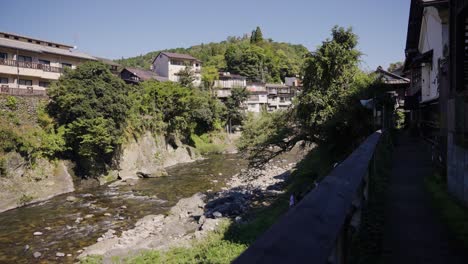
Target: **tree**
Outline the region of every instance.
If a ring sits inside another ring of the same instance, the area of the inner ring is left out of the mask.
[[[182,86],[190,88],[193,88],[194,86],[194,82],[196,79],[196,78],[192,69],[192,67],[188,66],[186,66],[177,73],[177,74],[179,77],[179,82],[181,85]]]
[[[262,43],[263,41],[263,35],[261,30],[259,26],[258,25],[255,31],[255,43]]]
[[[388,71],[391,72],[392,72],[403,67],[403,62],[399,61],[398,62],[392,63],[391,62],[388,68]]]
[[[233,122],[235,124],[239,124],[243,121],[244,115],[242,111],[242,103],[247,99],[249,95],[249,91],[245,88],[233,88],[231,91],[231,96],[228,97],[226,103],[225,101],[226,109],[226,119],[228,120],[229,130],[230,131],[231,131]]]
[[[216,68],[212,66],[207,66],[202,68],[202,80],[204,88],[209,91],[211,96],[215,96],[216,95],[214,89],[213,91],[215,81],[219,79],[219,74],[217,68]]]
[[[256,44],[261,43],[265,40],[263,40],[263,35],[261,30],[259,26],[257,26],[256,30],[253,30],[251,34],[250,43],[252,44]]]
[[[358,69],[360,53],[356,48],[357,44],[357,36],[350,30],[335,26],[332,30],[332,38],[325,40],[319,48],[307,57],[303,73],[303,81],[304,87],[300,97],[294,103],[294,107],[282,114],[274,115],[260,120],[265,128],[266,137],[253,131],[256,125],[246,126],[253,129],[247,130],[242,141],[245,145],[253,142],[254,146],[249,148],[251,161],[255,164],[261,164],[285,151],[289,150],[299,142],[313,143],[323,146],[338,159],[357,144],[362,138],[367,136],[372,131],[371,118],[372,113],[360,105],[359,99],[369,98],[368,91],[372,90],[373,79]]]
[[[141,103],[145,108],[144,113],[148,113],[156,116],[160,116],[164,126],[166,134],[174,134],[182,137],[189,138],[192,133],[200,134],[217,129],[225,110],[222,104],[216,98],[212,98],[209,93],[198,89],[192,89],[182,86],[178,83],[166,82],[146,81],[141,84],[144,93],[143,97],[144,99]]]
[[[131,105],[128,96],[129,88],[121,79],[113,75],[105,64],[94,62],[88,62],[80,65],[77,69],[66,71],[64,75],[48,89],[48,94],[51,100],[48,107],[49,114],[56,119],[58,124],[65,127],[65,139],[71,155],[77,162],[78,172],[84,174],[105,170],[105,165],[110,163],[117,146],[120,144],[123,131],[126,125],[126,119]]]

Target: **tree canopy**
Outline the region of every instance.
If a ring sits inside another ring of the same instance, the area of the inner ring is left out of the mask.
[[[277,82],[284,81],[284,77],[300,75],[302,66],[306,56],[310,52],[302,45],[296,45],[271,41],[263,41],[263,35],[260,28],[254,30],[252,35],[257,39],[256,35],[260,36],[261,41],[255,41],[251,43],[251,39],[247,34],[241,37],[230,37],[226,40],[218,43],[212,43],[196,45],[189,48],[183,48],[169,49],[164,51],[187,54],[191,55],[203,61],[203,67],[212,66],[221,71],[228,71],[232,73],[245,75],[249,80],[256,81],[263,80],[269,82]],[[152,61],[159,51],[154,51],[141,56],[118,60],[118,62],[124,66],[144,68],[149,69]]]
[[[47,90],[50,98],[49,109],[50,115],[56,119],[59,126],[65,127],[65,138],[71,154],[78,162],[78,166],[80,166],[86,171],[93,170],[96,165],[109,163],[117,147],[120,143],[131,103],[128,96],[128,87],[121,79],[113,75],[105,64],[95,62],[88,62],[81,65],[76,69],[66,71],[64,75]]]

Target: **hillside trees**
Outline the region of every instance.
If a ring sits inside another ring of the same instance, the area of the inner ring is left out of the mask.
[[[225,41],[217,43],[212,43],[202,44],[188,48],[178,48],[165,50],[165,51],[189,54],[203,61],[203,67],[212,66],[221,71],[228,71],[232,73],[244,74],[252,81],[258,81],[277,82],[284,81],[284,77],[289,76],[293,76],[301,74],[301,68],[306,56],[309,52],[304,46],[263,40],[263,36],[260,27],[253,32],[254,39],[259,39],[254,35],[259,35],[261,40],[251,41],[248,36],[238,37],[230,37]],[[125,59],[117,60],[124,66],[139,67],[149,69],[152,61],[159,51],[155,51],[147,54]]]

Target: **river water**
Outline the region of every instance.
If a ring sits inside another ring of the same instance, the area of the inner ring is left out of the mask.
[[[99,237],[109,229],[117,230],[117,236],[124,230],[132,228],[137,220],[148,214],[158,214],[167,212],[179,199],[193,195],[197,192],[216,191],[221,189],[230,177],[246,167],[246,161],[235,155],[213,155],[206,159],[190,163],[178,165],[167,169],[169,176],[165,177],[138,180],[134,186],[121,186],[115,187],[103,186],[58,196],[46,201],[5,212],[0,214],[0,263],[74,263],[78,255],[77,251],[96,242]],[[77,201],[69,202],[65,199],[69,196],[77,197]],[[43,255],[36,260],[33,256],[33,252],[39,252]],[[57,257],[56,252],[65,253],[66,257]],[[40,231],[43,235],[33,235]]]

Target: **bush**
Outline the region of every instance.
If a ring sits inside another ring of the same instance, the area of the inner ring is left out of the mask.
[[[8,96],[6,101],[5,105],[8,109],[12,110],[12,111],[17,109],[18,107],[18,99],[16,97],[12,96]]]
[[[208,134],[204,134],[200,136],[198,136],[194,134],[191,135],[191,140],[192,140],[196,149],[199,150],[201,154],[220,153],[224,152],[225,146],[226,145],[213,142],[212,136],[213,138],[213,135]]]

